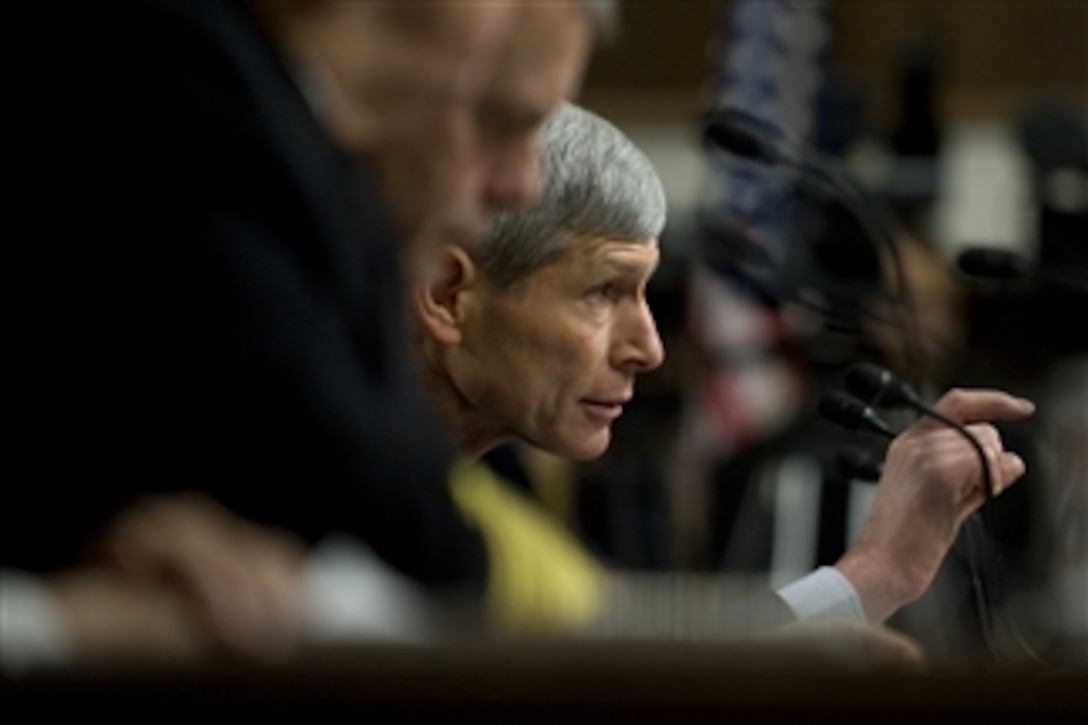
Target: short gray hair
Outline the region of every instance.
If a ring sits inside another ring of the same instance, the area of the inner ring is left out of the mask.
[[[580,236],[599,236],[634,241],[659,237],[664,228],[666,219],[666,198],[660,179],[647,157],[615,126],[596,114],[570,103],[563,103],[544,123],[540,136],[543,185],[542,200],[536,206],[501,212],[495,216],[489,233],[476,255],[477,261],[494,283],[504,287],[511,285],[564,252]]]

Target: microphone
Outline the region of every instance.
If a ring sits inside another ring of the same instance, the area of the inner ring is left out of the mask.
[[[726,108],[715,109],[706,115],[703,125],[704,141],[712,146],[737,156],[771,165],[785,164],[794,165],[800,163],[800,159],[787,142],[781,129],[773,124],[735,108]]]
[[[866,430],[880,434],[891,440],[896,435],[871,407],[852,395],[843,391],[831,390],[822,395],[818,408],[820,414],[827,419],[851,430]]]
[[[1024,255],[1012,251],[982,247],[972,247],[961,251],[956,260],[956,265],[960,273],[971,280],[982,280],[998,282],[1018,282],[1028,279],[1032,272],[1031,263]]]
[[[910,385],[892,374],[889,370],[870,362],[859,362],[850,366],[845,375],[846,387],[850,392],[873,405],[894,408],[911,407],[917,409],[926,407]]]
[[[786,135],[785,131],[770,121],[734,107],[722,107],[711,111],[704,116],[702,129],[704,144],[733,155],[773,166],[793,167],[803,174],[822,182],[836,192],[872,236],[882,242],[892,241],[894,235],[890,217],[877,214],[885,212],[874,196],[863,188],[846,169],[829,156],[805,153]]]
[[[711,111],[704,116],[702,132],[704,144],[724,152],[771,166],[791,167],[810,178],[820,182],[834,191],[872,237],[883,243],[889,243],[894,236],[889,219],[875,214],[877,201],[855,181],[847,171],[827,156],[804,153],[786,134],[784,130],[769,121],[734,107],[722,107]]]
[[[994,490],[991,473],[986,454],[978,440],[970,433],[964,425],[924,403],[911,386],[883,367],[869,362],[859,362],[851,366],[847,371],[845,377],[846,386],[850,392],[873,405],[895,408],[911,408],[920,413],[938,420],[958,431],[972,445],[980,461],[985,501],[989,503],[994,498]]]

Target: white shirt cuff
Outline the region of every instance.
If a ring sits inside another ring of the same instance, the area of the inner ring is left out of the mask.
[[[847,579],[836,568],[829,566],[823,566],[810,574],[778,590],[777,593],[794,612],[798,619],[824,619],[843,618],[866,621],[866,617],[858,595]]]
[[[28,669],[63,664],[69,660],[70,649],[57,606],[49,593],[35,577],[20,571],[0,569],[0,672],[15,675]]]

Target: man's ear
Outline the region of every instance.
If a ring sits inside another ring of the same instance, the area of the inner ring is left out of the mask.
[[[416,315],[425,331],[442,344],[454,345],[461,341],[462,328],[467,308],[468,296],[477,282],[478,274],[475,262],[462,247],[455,245],[446,245],[438,252],[439,258],[429,279],[414,285],[412,297]]]

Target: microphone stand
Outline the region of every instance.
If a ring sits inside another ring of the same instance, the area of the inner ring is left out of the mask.
[[[891,297],[895,310],[899,313],[904,332],[903,338],[906,366],[915,385],[920,385],[920,367],[911,341],[916,341],[919,335],[911,291],[909,287],[901,255],[896,239],[896,223],[891,209],[876,195],[867,191],[846,168],[832,157],[825,154],[810,154],[803,155],[787,154],[782,157],[783,163],[797,169],[800,173],[820,182],[834,192],[839,199],[854,216],[867,235],[886,251],[891,265],[896,291]]]
[[[903,333],[905,363],[913,383],[920,386],[921,368],[911,342],[919,339],[913,301],[896,238],[897,223],[893,212],[882,198],[866,189],[847,168],[831,156],[802,151],[799,146],[788,139],[782,130],[764,120],[734,108],[724,108],[710,112],[703,122],[705,144],[725,153],[757,161],[766,165],[792,168],[803,177],[818,182],[831,191],[854,217],[870,240],[887,252],[898,295],[892,295],[893,306],[900,315]]]

